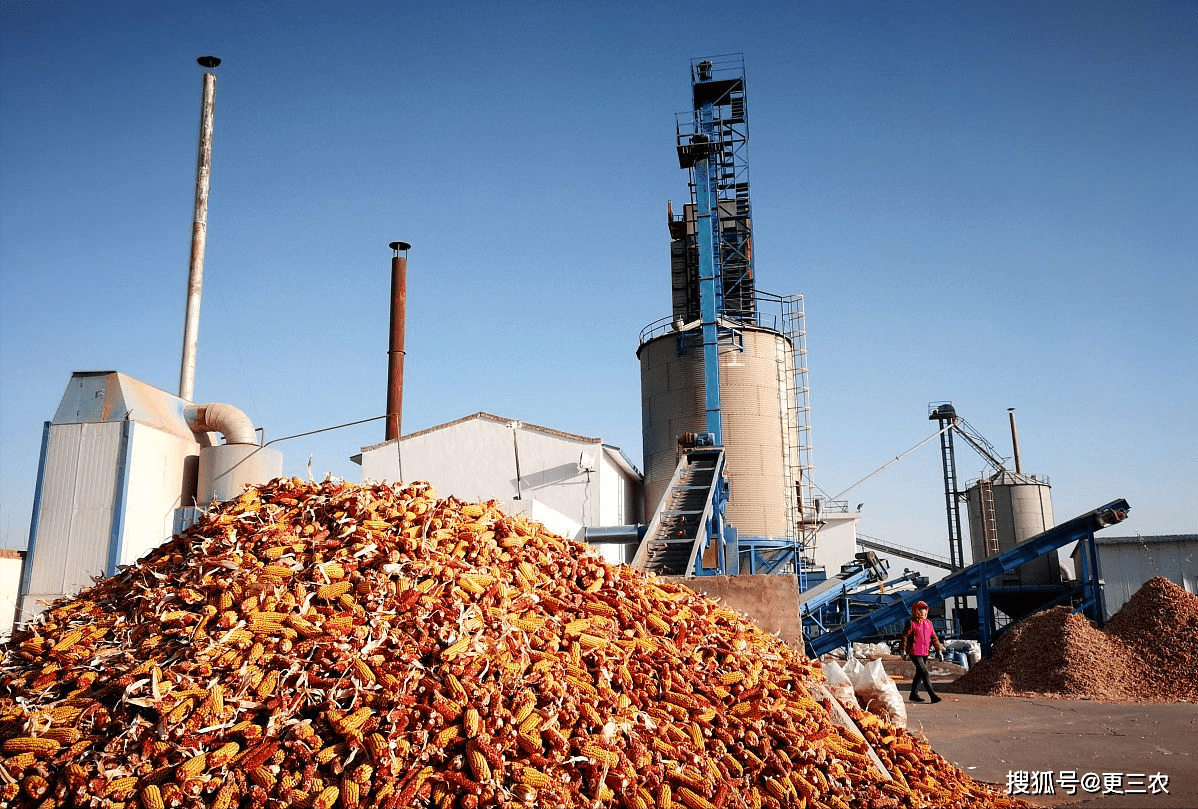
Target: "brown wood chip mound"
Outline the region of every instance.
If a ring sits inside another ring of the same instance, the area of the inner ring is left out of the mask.
[[[836,726],[806,686],[822,677],[806,658],[741,615],[685,587],[604,562],[593,550],[501,512],[497,504],[438,499],[427,484],[362,486],[281,479],[228,502],[130,568],[53,607],[0,648],[0,806],[86,809],[370,809],[520,807],[626,807],[638,809],[757,809],[761,807],[1027,807],[963,773],[914,737],[875,718],[858,717],[893,781],[876,769],[861,738]]]
[[[977,665],[954,683],[952,689],[976,694],[999,695],[1029,695],[1120,702],[1169,702],[1198,701],[1198,680],[1193,674],[1198,665],[1198,598],[1162,576],[1148,581],[1110,621],[1105,632],[1065,605],[1031,615],[1013,627],[996,642],[992,656]]]

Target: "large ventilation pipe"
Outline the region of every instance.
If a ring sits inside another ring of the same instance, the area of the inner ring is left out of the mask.
[[[183,414],[187,425],[195,433],[218,432],[225,436],[227,444],[256,444],[256,432],[248,416],[233,405],[220,403],[185,406]]]
[[[388,386],[385,440],[399,439],[401,433],[402,398],[404,355],[404,338],[406,314],[406,276],[407,252],[412,245],[402,241],[396,241],[389,244],[394,253],[391,265],[392,270],[389,349],[388,354]]]
[[[214,56],[201,56],[196,62],[204,68],[200,129],[197,164],[193,227],[180,376],[179,398],[193,402],[204,257],[206,245],[206,229],[214,122],[215,69],[222,61]]]
[[[200,448],[196,498],[197,504],[204,506],[213,501],[227,501],[240,495],[246,486],[259,485],[282,475],[282,453],[275,449],[257,445],[255,428],[247,415],[233,405],[218,403],[184,406],[183,416],[189,428],[195,433],[220,432],[227,442],[223,445],[207,446]]]

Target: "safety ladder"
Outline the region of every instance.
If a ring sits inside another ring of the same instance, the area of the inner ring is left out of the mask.
[[[988,479],[982,479],[978,485],[983,532],[987,557],[997,555],[1001,550],[998,536],[997,521],[993,485],[993,481]]]

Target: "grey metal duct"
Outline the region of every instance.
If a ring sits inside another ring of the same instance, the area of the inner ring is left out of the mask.
[[[256,432],[249,417],[233,405],[221,403],[208,403],[210,404],[189,405],[184,408],[183,415],[188,426],[194,433],[218,432],[225,436],[227,444],[257,444]]]

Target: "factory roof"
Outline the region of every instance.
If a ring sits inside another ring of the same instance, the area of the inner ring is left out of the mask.
[[[1179,543],[1198,543],[1198,534],[1169,534],[1167,535],[1158,535],[1144,536],[1140,535],[1130,536],[1095,536],[1096,544],[1125,544],[1174,542]]]
[[[404,441],[411,438],[428,434],[474,420],[484,420],[507,426],[512,425],[520,428],[570,440],[589,443],[601,444],[603,439],[578,435],[552,429],[480,411],[468,416],[401,436],[397,439],[393,439],[378,444],[362,447],[363,452],[379,448],[397,441]]]
[[[639,478],[643,475],[619,447],[604,443],[601,438],[584,436],[533,424],[481,411],[458,419],[401,436],[381,443],[363,447],[363,453],[416,437],[429,434],[473,420],[483,420],[503,426],[513,426],[570,441],[598,444],[614,462],[633,477]],[[360,464],[362,455],[358,454],[350,458],[354,462]]]

